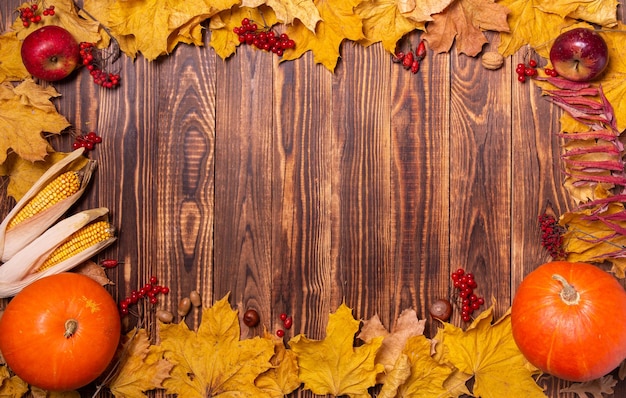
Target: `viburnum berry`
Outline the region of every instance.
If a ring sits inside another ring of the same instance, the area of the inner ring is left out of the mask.
[[[109,89],[118,87],[120,83],[120,75],[116,73],[111,73],[104,70],[104,66],[105,62],[100,51],[96,49],[95,45],[93,43],[81,42],[79,46],[83,65],[86,66],[94,82],[98,85],[104,88],[109,88]]]
[[[294,40],[290,39],[287,33],[282,33],[278,35],[266,25],[260,30],[257,24],[247,18],[241,20],[241,25],[233,28],[233,33],[237,34],[239,43],[254,46],[255,48],[274,53],[278,56],[282,56],[285,50],[295,48],[296,44]]]
[[[133,290],[129,296],[120,301],[119,306],[121,316],[128,315],[131,306],[139,303],[140,299],[147,299],[148,302],[153,305],[158,304],[158,295],[163,294],[165,295],[169,293],[169,288],[158,284],[158,278],[155,276],[151,276],[146,284],[138,290]]]
[[[541,233],[541,244],[548,252],[553,259],[557,260],[566,258],[566,253],[563,247],[563,235],[565,232],[565,228],[559,225],[555,217],[548,214],[544,213],[539,216],[539,222]]]
[[[469,322],[472,318],[472,314],[482,306],[484,305],[484,299],[476,294],[474,290],[478,287],[474,274],[462,268],[458,268],[457,270],[451,273],[451,278],[458,297],[459,306],[461,310],[461,319],[465,322]]]
[[[47,16],[51,16],[55,15],[54,6],[50,6],[41,11],[37,3],[34,3],[29,6],[18,8],[19,17],[24,27],[28,27],[32,24],[36,24],[42,21],[42,17]]]
[[[94,149],[96,144],[102,143],[102,138],[95,133],[96,132],[91,131],[84,135],[77,135],[72,145],[72,149],[75,150],[79,148],[85,148],[85,151],[90,151]]]

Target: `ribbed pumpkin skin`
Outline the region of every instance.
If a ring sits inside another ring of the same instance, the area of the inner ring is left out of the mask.
[[[617,367],[626,357],[626,292],[614,276],[590,264],[556,261],[542,265],[528,275],[519,286],[514,298],[511,311],[512,333],[519,348],[529,362],[544,372],[566,380],[580,382],[592,380],[605,375]],[[571,305],[566,304],[560,295],[564,284],[552,278],[554,274],[562,275],[580,294],[580,299],[577,304]]]
[[[121,324],[117,305],[106,289],[89,277],[74,273],[61,273],[40,279],[25,288],[9,302],[0,321],[0,349],[9,367],[22,379],[32,385],[48,390],[59,391],[77,389],[89,383],[102,374],[112,360],[118,347],[121,331]],[[69,337],[64,336],[67,319],[74,319],[79,323],[76,333]]]

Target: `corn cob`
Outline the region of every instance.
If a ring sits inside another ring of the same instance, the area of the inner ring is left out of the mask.
[[[7,226],[7,230],[9,230],[25,220],[46,209],[51,207],[62,200],[69,197],[78,192],[81,186],[81,179],[78,172],[74,171],[69,171],[59,175],[34,196],[11,220]]]
[[[53,250],[40,266],[36,272],[41,272],[75,255],[100,242],[106,241],[114,236],[114,228],[106,221],[97,221],[83,227],[69,236],[67,240]]]

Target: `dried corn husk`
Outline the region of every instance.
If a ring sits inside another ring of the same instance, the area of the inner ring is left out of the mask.
[[[62,160],[56,163],[48,169],[26,193],[14,207],[0,225],[0,261],[7,262],[19,251],[40,235],[53,224],[80,198],[89,182],[96,165],[95,161],[89,159],[86,165],[80,170],[81,176],[81,187],[78,192],[19,224],[8,231],[7,226],[13,217],[40,191],[51,181],[61,174],[74,168],[77,162],[83,161],[81,157],[85,148],[79,148],[71,153]]]
[[[0,297],[10,297],[16,294],[26,286],[45,276],[67,271],[82,263],[114,242],[116,238],[114,237],[98,243],[67,259],[41,272],[35,272],[50,253],[76,231],[95,220],[107,217],[108,209],[102,207],[83,211],[60,221],[42,234],[14,255],[11,259],[0,266]]]

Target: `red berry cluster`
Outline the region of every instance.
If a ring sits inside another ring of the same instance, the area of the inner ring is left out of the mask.
[[[563,259],[566,257],[566,253],[563,247],[563,236],[565,229],[561,226],[558,223],[554,216],[544,213],[539,216],[539,221],[541,232],[541,244],[549,253],[553,259]]]
[[[102,138],[95,133],[96,132],[91,131],[84,135],[79,135],[75,137],[75,141],[72,144],[73,151],[79,148],[85,148],[85,151],[90,151],[94,149],[95,145],[102,142]]]
[[[19,15],[21,20],[24,27],[29,27],[31,23],[40,23],[42,16],[51,16],[55,15],[55,7],[52,5],[45,9],[40,13],[38,13],[39,9],[38,4],[34,3],[27,7],[19,8]]]
[[[115,88],[119,86],[120,82],[120,74],[109,73],[102,69],[102,60],[93,43],[81,42],[80,45],[80,54],[82,59],[82,63],[89,71],[95,84],[105,88]]]
[[[233,28],[233,32],[238,35],[239,42],[243,44],[252,45],[257,48],[266,51],[270,51],[279,56],[283,56],[284,50],[288,49],[295,48],[295,41],[289,38],[289,36],[285,33],[278,35],[272,30],[265,28],[259,30],[257,24],[245,17],[241,22],[241,26]]]
[[[469,322],[474,311],[478,310],[485,302],[483,297],[478,296],[473,292],[478,286],[472,273],[466,273],[463,268],[459,268],[451,274],[453,285],[458,291],[461,302],[461,317],[464,322]]]
[[[544,72],[547,76],[556,77],[558,76],[558,72],[554,69],[549,68],[545,68],[544,71]]]
[[[518,76],[518,82],[524,83],[527,78],[531,78],[537,76],[537,63],[534,59],[530,59],[527,65],[523,63],[518,63],[516,68],[516,72]]]
[[[158,285],[158,280],[156,276],[151,276],[148,283],[147,283],[139,290],[133,290],[128,298],[127,297],[119,303],[120,311],[121,315],[128,315],[130,306],[138,303],[142,299],[146,299],[153,305],[158,303],[158,294],[168,294],[170,290],[167,286]]]
[[[293,317],[288,315],[285,313],[281,313],[279,317],[282,322],[285,329],[290,329],[293,325]],[[275,332],[277,336],[282,338],[285,334],[285,330],[281,329],[279,329]]]
[[[391,59],[395,63],[401,63],[404,68],[411,71],[414,75],[418,72],[420,67],[420,62],[425,58],[426,54],[426,48],[425,43],[422,39],[414,53],[411,49],[409,52],[405,53],[401,51],[396,52]]]

